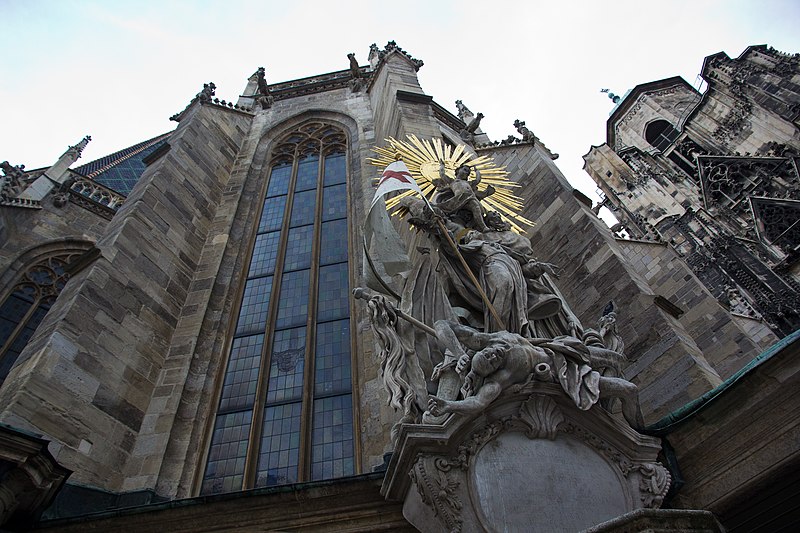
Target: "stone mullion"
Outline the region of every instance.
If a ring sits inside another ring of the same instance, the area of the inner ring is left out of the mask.
[[[322,218],[322,203],[324,184],[324,149],[320,145],[318,168],[317,189],[311,262],[309,281],[309,305],[306,326],[306,343],[301,417],[298,474],[298,482],[310,480],[311,450],[311,437],[313,410],[316,336],[316,322],[318,295],[319,260],[321,243],[320,238]]]
[[[268,311],[257,384],[251,426],[244,471],[243,489],[253,488],[256,479],[261,437],[271,361],[271,349],[275,331],[274,325],[277,315],[289,229],[299,163],[299,154],[296,146],[292,167],[291,177],[289,181],[281,233],[270,295],[270,303]]]
[[[354,465],[354,474],[361,474],[361,458],[362,448],[360,434],[355,428],[360,428],[360,403],[358,375],[358,366],[355,360],[356,356],[357,336],[356,306],[355,299],[350,297],[349,306],[350,318],[349,322],[350,332],[351,393]],[[351,222],[353,210],[353,202],[350,195],[350,175],[351,156],[349,148],[353,144],[348,142],[345,151],[345,165],[346,173],[345,177],[346,189],[348,241],[348,257],[352,257],[356,249],[356,245],[352,230]],[[356,286],[354,261],[348,259],[348,278],[350,290]]]

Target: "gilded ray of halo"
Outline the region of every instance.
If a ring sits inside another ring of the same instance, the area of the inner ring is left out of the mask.
[[[534,226],[533,222],[520,215],[524,201],[510,190],[521,185],[508,180],[508,173],[505,168],[496,166],[493,160],[486,156],[473,157],[462,145],[452,147],[443,143],[441,139],[420,139],[414,135],[408,135],[406,141],[388,138],[386,146],[372,148],[377,157],[367,159],[371,164],[382,169],[397,160],[402,160],[406,165],[427,199],[432,200],[436,192],[433,180],[439,178],[439,161],[444,162],[446,174],[454,178],[456,169],[463,164],[468,164],[478,169],[481,174],[481,183],[478,190],[484,190],[490,185],[495,188],[495,193],[481,201],[486,210],[499,212],[517,233],[523,233],[524,229],[521,225]],[[387,209],[394,215],[404,216],[405,210],[398,207],[399,202],[414,191],[405,191],[386,201]],[[375,177],[376,184],[380,177]]]

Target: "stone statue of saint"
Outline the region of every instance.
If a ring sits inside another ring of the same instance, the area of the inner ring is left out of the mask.
[[[433,205],[448,215],[454,214],[463,209],[469,212],[472,216],[471,225],[481,231],[489,230],[484,221],[484,210],[479,201],[494,193],[495,189],[491,186],[480,192],[478,186],[481,181],[481,176],[479,171],[475,168],[475,179],[469,182],[469,177],[473,169],[467,165],[460,165],[455,172],[455,179],[448,176],[445,170],[444,163],[440,161],[439,179],[434,180],[434,184],[439,192]]]

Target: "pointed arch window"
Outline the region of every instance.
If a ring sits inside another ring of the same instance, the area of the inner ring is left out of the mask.
[[[353,419],[348,243],[346,137],[341,129],[322,122],[310,122],[285,136],[273,151],[269,179],[253,247],[239,313],[213,428],[200,493],[209,494],[352,475],[357,471]]]
[[[80,254],[76,252],[61,252],[39,260],[24,271],[0,306],[0,386],[4,382],[13,365],[65,285],[69,276],[66,270],[67,265]]]

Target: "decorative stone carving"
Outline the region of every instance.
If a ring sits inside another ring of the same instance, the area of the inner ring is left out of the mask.
[[[555,289],[558,267],[535,258],[531,241],[513,230],[512,225],[485,201],[505,195],[503,182],[491,166],[469,165],[469,156],[455,156],[441,145],[416,153],[414,171],[423,176],[430,199],[407,194],[394,204],[429,243],[403,276],[405,285],[393,290],[386,280],[383,295],[356,288],[355,296],[366,300],[389,404],[403,415],[390,435],[395,449],[383,488],[388,498],[406,500],[406,517],[422,531],[483,531],[500,522],[515,530],[529,529],[532,519],[522,500],[510,508],[501,501],[524,493],[527,502],[542,490],[540,483],[567,483],[559,488],[592,500],[587,510],[576,511],[577,518],[551,514],[564,511],[556,506],[535,507],[544,521],[565,520],[569,529],[584,528],[642,506],[659,504],[664,486],[662,471],[652,467],[659,445],[632,430],[644,426],[635,385],[621,378],[624,344],[616,331],[617,309],[610,304],[596,330],[584,330]],[[395,141],[395,149],[378,151],[391,158],[381,179],[407,183],[412,173],[396,162],[404,147]],[[608,406],[613,398],[620,398],[626,424],[612,419],[600,405]],[[375,260],[366,265],[378,277]],[[648,452],[632,452],[640,442]],[[455,148],[455,154],[466,154],[464,146]],[[518,486],[531,483],[533,492]],[[438,261],[433,261],[431,250],[436,250]],[[419,431],[419,441],[410,436]]]
[[[520,420],[529,426],[526,432],[527,437],[533,439],[540,439],[545,438],[551,440],[555,439],[559,425],[565,421],[565,417],[555,402],[547,396],[533,395],[520,407]]]
[[[56,494],[72,472],[57,463],[47,449],[48,441],[5,425],[0,425],[0,528],[4,531],[29,531],[40,515],[52,502]]]
[[[356,92],[360,91],[363,86],[363,77],[359,66],[354,53],[348,53],[347,56],[349,60],[350,73],[351,77],[350,86],[352,92]]]
[[[274,98],[271,93],[270,89],[265,79],[265,67],[259,67],[257,71],[257,92],[254,96],[256,102],[260,105],[262,109],[268,109],[274,104]]]
[[[561,530],[576,531],[640,508],[659,508],[670,486],[670,474],[656,459],[660,447],[659,440],[633,433],[601,410],[583,411],[577,409],[552,384],[533,382],[526,391],[509,392],[480,415],[452,418],[442,426],[404,424],[400,430],[399,445],[391,458],[382,489],[386,499],[404,501],[404,516],[422,532],[550,530],[556,522]]]
[[[663,502],[671,483],[671,477],[668,471],[662,465],[655,463],[640,464],[638,468],[641,475],[640,484],[641,495],[640,498],[645,508],[659,508]]]
[[[125,197],[106,187],[90,179],[86,178],[74,177],[68,189],[113,211],[118,210],[120,206],[125,202]]]
[[[516,119],[513,124],[517,131],[522,137],[522,142],[526,142],[533,143],[539,139],[525,126],[525,122],[518,119]]]
[[[23,179],[25,173],[23,165],[12,166],[8,161],[4,161],[0,164],[0,168],[3,172],[3,176],[0,176],[0,201],[5,202],[13,198],[16,198],[21,191]]]
[[[380,58],[382,59],[388,54],[392,52],[396,52],[401,54],[411,61],[414,66],[416,72],[425,64],[422,60],[416,59],[409,54],[396,44],[394,40],[388,42],[381,54]]]
[[[467,125],[460,133],[461,138],[467,142],[474,142],[475,135],[479,128],[481,120],[485,116],[479,112]]]
[[[458,111],[457,115],[460,119],[466,123],[471,120],[474,115],[468,108],[464,105],[462,100],[456,100],[455,103]]]
[[[203,89],[195,96],[198,100],[206,102],[211,101],[215,93],[216,86],[212,81],[203,85]]]
[[[53,193],[52,198],[53,203],[55,207],[59,208],[63,208],[68,202],[70,197],[70,190],[73,185],[75,181],[74,176],[60,185],[57,190]]]
[[[420,456],[409,474],[417,489],[423,503],[433,509],[434,513],[445,525],[451,533],[461,531],[463,523],[461,516],[463,504],[457,493],[461,483],[452,471],[452,466],[448,461],[440,457]]]

